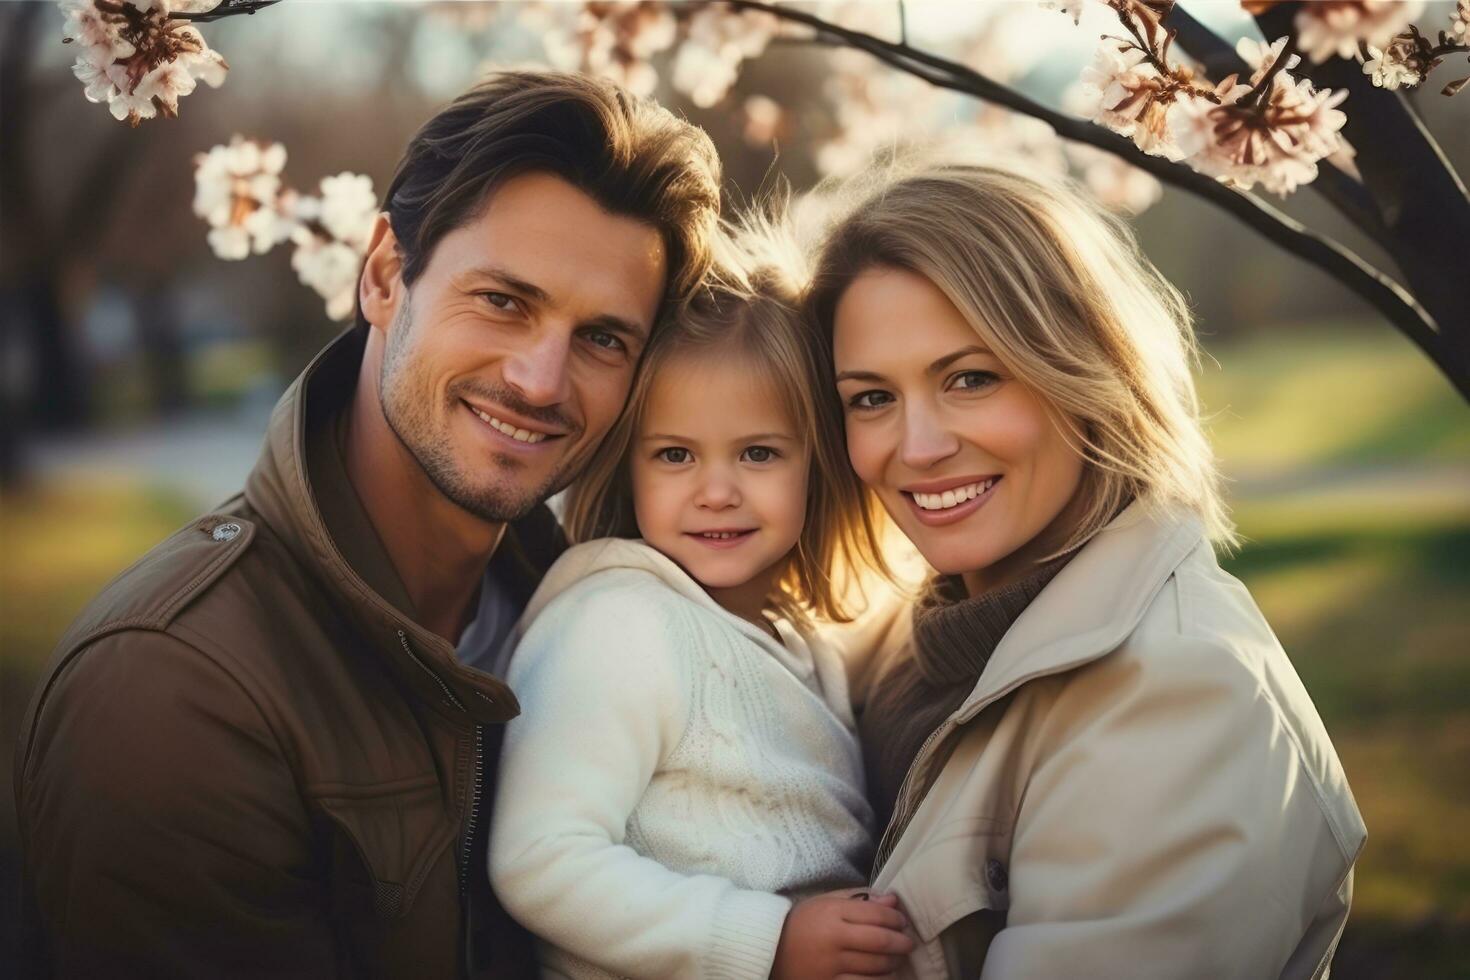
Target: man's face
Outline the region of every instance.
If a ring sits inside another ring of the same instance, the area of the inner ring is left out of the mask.
[[[441,492],[464,509],[490,522],[516,520],[571,481],[614,421],[623,404],[665,287],[666,261],[661,235],[650,225],[605,212],[592,198],[555,175],[533,172],[509,179],[494,191],[483,213],[441,238],[423,272],[400,303],[388,329],[380,383],[382,408],[390,426]]]

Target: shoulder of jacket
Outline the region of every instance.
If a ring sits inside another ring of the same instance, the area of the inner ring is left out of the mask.
[[[56,652],[59,659],[108,634],[130,630],[165,631],[185,608],[216,585],[250,548],[258,532],[255,520],[241,514],[237,498],[218,510],[188,523],[114,578],[84,609],[57,644]]]

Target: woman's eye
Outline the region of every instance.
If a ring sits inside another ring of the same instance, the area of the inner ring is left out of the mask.
[[[485,292],[480,294],[491,306],[500,311],[505,312],[514,311],[517,307],[517,300],[510,295],[498,292]]]
[[[690,458],[690,454],[688,450],[680,447],[669,447],[659,450],[656,454],[656,458],[672,464],[679,464],[688,462]]]
[[[596,330],[586,334],[587,339],[597,347],[610,351],[623,351],[627,345],[615,334],[608,331]]]
[[[951,388],[959,390],[979,390],[990,386],[999,381],[999,377],[992,372],[981,370],[972,370],[958,373],[954,376]]]
[[[753,446],[746,449],[742,454],[741,458],[752,463],[766,463],[778,458],[779,454],[774,449],[763,446]]]
[[[848,407],[856,409],[875,409],[887,404],[893,400],[893,395],[880,390],[870,390],[859,393],[848,401]]]

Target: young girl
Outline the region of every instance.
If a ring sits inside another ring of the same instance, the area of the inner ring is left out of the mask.
[[[507,730],[489,848],[492,883],[505,907],[539,938],[543,975],[557,977],[821,977],[888,974],[910,945],[893,897],[861,893],[873,850],[873,828],[843,666],[809,629],[808,614],[844,619],[830,571],[856,558],[874,559],[876,545],[866,504],[842,453],[842,430],[821,340],[798,314],[778,275],[768,270],[707,291],[651,342],[623,417],[569,497],[567,525],[576,545],[553,566],[526,610],[508,679],[523,709]]]

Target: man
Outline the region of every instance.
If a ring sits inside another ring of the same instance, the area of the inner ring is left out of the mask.
[[[485,667],[561,544],[544,500],[571,480],[617,415],[660,310],[682,298],[705,271],[720,198],[715,149],[698,129],[605,83],[563,74],[507,73],[476,87],[430,121],[411,143],[386,194],[360,278],[358,326],[327,347],[281,399],[245,493],[175,534],[112,582],[63,637],[24,723],[15,780],[32,932],[57,973],[69,976],[532,976],[528,940],[493,902],[484,868],[485,824],[501,725],[519,712],[513,694]]]

